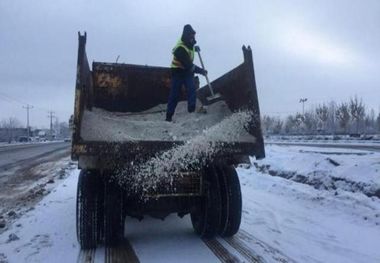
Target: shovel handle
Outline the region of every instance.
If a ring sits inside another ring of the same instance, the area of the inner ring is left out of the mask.
[[[212,96],[214,96],[214,93],[210,82],[207,74],[205,74],[205,79],[206,77],[207,84],[210,90]],[[203,70],[205,70],[204,64],[201,56],[200,53],[199,49],[196,50],[196,51],[198,54],[201,65]]]

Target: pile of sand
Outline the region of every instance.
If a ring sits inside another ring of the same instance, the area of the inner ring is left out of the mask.
[[[177,107],[175,115],[173,117],[173,122],[165,122],[165,116],[166,104],[162,104],[143,112],[135,113],[110,112],[99,108],[93,108],[92,111],[85,110],[83,115],[81,129],[81,136],[84,140],[93,141],[113,141],[117,142],[124,141],[137,141],[141,140],[150,141],[158,140],[162,141],[186,141],[200,134],[205,130],[213,126],[232,114],[228,107],[223,100],[208,106],[206,114],[197,112],[191,113],[187,113],[187,102],[180,102]]]

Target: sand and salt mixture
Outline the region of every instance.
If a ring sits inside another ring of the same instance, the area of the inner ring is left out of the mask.
[[[191,171],[196,171],[201,169],[224,149],[225,142],[233,142],[240,141],[241,136],[245,137],[247,124],[251,121],[252,116],[250,112],[237,112],[225,118],[220,122],[209,128],[202,131],[202,133],[190,139],[183,145],[178,146],[164,152],[159,153],[154,157],[143,163],[133,165],[133,169],[121,170],[116,174],[114,179],[118,181],[120,185],[130,187],[137,192],[142,192],[146,196],[150,192],[156,190],[158,185],[167,184],[172,184],[175,177],[182,176],[180,172]],[[250,141],[253,142],[255,141],[254,137],[250,136]]]
[[[255,142],[255,138],[245,130],[252,119],[252,113],[247,111],[232,113],[224,101],[220,101],[207,107],[207,114],[201,113],[187,113],[187,102],[179,102],[172,123],[164,121],[166,112],[166,104],[159,105],[144,112],[132,113],[109,112],[95,107],[92,111],[85,111],[82,120],[81,135],[83,139],[94,141],[111,141],[115,142],[128,141],[152,141],[156,140],[165,141],[184,141],[183,145],[176,146],[164,152],[159,152],[152,158],[145,161],[137,160],[132,164],[128,164],[126,168],[120,167],[113,179],[121,185],[146,194],[155,189],[162,184],[171,184],[176,176],[181,176],[181,172],[199,170],[220,153],[225,147],[227,142],[229,146],[235,142]]]
[[[176,112],[171,123],[165,121],[166,109],[166,104],[162,104],[143,112],[135,113],[110,112],[99,108],[95,108],[91,111],[85,109],[82,120],[81,136],[84,140],[95,141],[112,141],[116,142],[125,141],[137,141],[141,140],[148,141],[158,140],[171,141],[175,140],[186,141],[201,133],[206,129],[218,123],[228,116],[232,114],[228,107],[223,100],[211,105],[207,107],[207,114],[195,112],[191,114],[187,112],[187,102],[180,102],[177,107]]]

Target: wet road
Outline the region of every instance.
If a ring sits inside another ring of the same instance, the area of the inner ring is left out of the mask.
[[[28,144],[22,145],[6,146],[0,147],[0,173],[9,169],[29,162],[43,157],[56,154],[58,152],[66,151],[69,152],[71,144],[70,142],[54,142],[52,143]]]

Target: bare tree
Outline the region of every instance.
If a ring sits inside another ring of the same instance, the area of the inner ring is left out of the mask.
[[[326,128],[326,123],[328,119],[329,115],[328,116],[329,111],[327,106],[324,104],[320,105],[318,105],[316,109],[316,114],[319,120],[321,121],[322,125],[322,130],[325,130]]]
[[[285,121],[284,128],[286,134],[292,133],[294,129],[295,123],[295,118],[291,115],[289,115],[286,119]]]
[[[369,114],[366,115],[364,119],[365,128],[365,132],[367,133],[371,133],[375,131],[375,113],[373,109],[371,109]]]
[[[282,130],[283,125],[283,121],[279,118],[275,118],[273,125],[273,134],[280,134]]]
[[[264,115],[262,119],[262,121],[263,129],[266,134],[270,134],[272,131],[273,120],[272,117],[268,116],[269,115]]]
[[[305,125],[306,131],[310,133],[312,133],[317,128],[316,125],[317,122],[315,114],[311,111],[309,111],[305,113],[303,117],[303,121]]]
[[[13,117],[9,117],[8,119],[3,119],[1,122],[1,127],[5,129],[7,134],[7,139],[8,143],[11,143],[13,141],[15,133],[15,129],[18,128],[22,127],[22,126],[21,122],[17,119]]]
[[[377,131],[380,132],[380,111],[379,113],[376,120]]]
[[[296,132],[298,133],[302,130],[300,129],[302,124],[304,120],[304,116],[300,113],[297,113],[294,119],[294,127]]]
[[[354,121],[355,119],[356,123],[356,133],[359,133],[359,127],[360,121],[364,119],[365,115],[365,107],[363,103],[361,98],[360,101],[356,95],[355,97],[350,99],[349,106],[350,113]]]
[[[337,105],[335,101],[330,101],[328,105],[328,112],[327,129],[328,131],[333,133],[334,134],[335,134],[336,128],[336,117]]]
[[[60,129],[59,127],[60,134],[59,134],[61,138],[69,137],[71,133],[69,126],[70,125],[66,122],[60,122],[59,125]]]
[[[339,126],[343,129],[345,133],[347,133],[347,129],[350,121],[350,117],[349,106],[347,103],[343,103],[341,104],[340,104],[336,112],[336,116],[338,120],[339,124]]]

